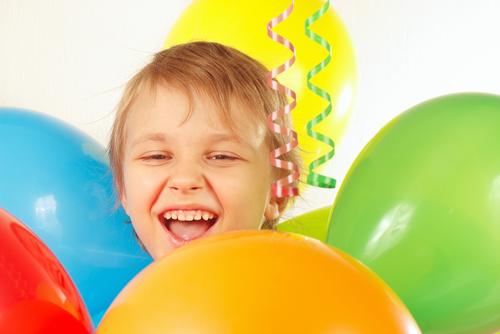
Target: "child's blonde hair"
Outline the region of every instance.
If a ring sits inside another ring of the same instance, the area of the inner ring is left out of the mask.
[[[243,105],[249,111],[253,111],[251,115],[255,125],[265,126],[267,130],[266,139],[269,148],[273,150],[288,143],[291,139],[285,136],[278,134],[267,127],[267,116],[289,103],[286,96],[269,87],[266,81],[267,69],[259,62],[234,48],[211,42],[192,42],[171,47],[155,54],[151,62],[136,74],[127,84],[123,95],[118,105],[108,149],[111,167],[114,173],[115,186],[119,196],[124,193],[123,156],[125,137],[124,128],[130,108],[142,91],[147,90],[154,92],[157,85],[161,84],[170,87],[178,89],[185,93],[188,97],[192,113],[193,96],[207,98],[218,110],[220,119],[234,134],[234,122],[231,116],[231,103],[237,102]],[[279,159],[294,162],[302,170],[302,159],[295,148],[290,152],[283,155]],[[289,171],[273,167],[272,178],[277,180],[288,175]],[[289,114],[276,120],[278,124],[291,128],[293,123]],[[279,201],[280,209],[292,204],[295,198],[284,198]],[[261,228],[273,229],[277,221],[271,221],[266,219]],[[290,186],[298,187],[298,180]]]

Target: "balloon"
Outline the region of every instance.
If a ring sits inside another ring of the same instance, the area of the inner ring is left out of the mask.
[[[119,333],[343,333],[347,331],[359,333],[420,333],[413,319],[405,307],[383,281],[358,262],[345,254],[317,241],[300,236],[273,231],[257,231],[230,232],[201,239],[186,245],[168,254],[145,269],[131,281],[112,303],[97,330],[97,334]]]
[[[259,1],[237,0],[194,0],[177,20],[166,38],[164,48],[185,42],[202,40],[217,42],[234,47],[263,63],[269,69],[275,68],[286,62],[292,55],[290,51],[267,36],[267,23],[286,9],[290,4],[290,0]],[[305,151],[303,155],[306,165],[330,151],[331,147],[307,136],[306,124],[328,106],[328,102],[308,90],[306,82],[308,72],[328,56],[328,51],[305,35],[305,23],[308,17],[314,14],[326,2],[323,0],[295,0],[294,9],[289,17],[272,30],[288,39],[296,48],[296,60],[294,65],[278,77],[279,81],[296,92],[298,104],[292,113],[294,124],[294,130],[298,133],[300,147]],[[330,7],[324,16],[311,25],[311,30],[328,41],[332,48],[332,59],[327,67],[314,77],[311,82],[331,95],[332,103],[332,113],[313,129],[331,138],[336,144],[344,132],[347,123],[352,114],[357,87],[357,72],[354,47],[347,29],[338,14]],[[320,171],[324,168],[325,164],[316,169]]]
[[[22,223],[6,211],[0,208],[0,311],[0,333],[46,334],[53,333],[93,333],[94,329],[89,314],[81,297],[70,277],[56,257],[41,240]]]
[[[92,314],[92,320],[95,325],[98,326],[98,325],[102,319],[102,318],[107,310],[100,311],[102,312]]]
[[[133,239],[130,225],[125,223],[127,217],[122,210],[113,211],[112,181],[107,158],[101,145],[84,133],[70,125],[50,116],[32,111],[14,108],[0,108],[0,205],[27,224],[57,256],[74,280],[92,315],[105,310],[128,281],[151,261]]]
[[[436,98],[414,106],[391,121],[369,142],[353,163],[338,194],[331,217],[327,242],[353,256],[368,266],[393,288],[412,313],[424,333],[492,333],[500,330],[500,103],[500,96],[476,93],[463,93]]]
[[[277,226],[277,230],[279,231],[297,233],[305,236],[312,237],[323,242],[326,240],[327,229],[328,227],[329,217],[331,210],[331,206],[327,206],[304,214],[291,219],[281,223]]]

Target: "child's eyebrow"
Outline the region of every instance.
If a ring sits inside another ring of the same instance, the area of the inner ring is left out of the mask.
[[[242,142],[239,137],[221,133],[222,134],[215,134],[209,135],[206,139],[207,142],[211,143],[228,142],[232,142],[242,144]],[[132,147],[143,142],[147,141],[168,142],[167,137],[162,133],[148,133],[138,138],[132,143]]]
[[[151,141],[166,142],[167,140],[166,136],[164,134],[160,133],[148,133],[138,138],[132,143],[132,147],[140,143],[147,141]]]
[[[214,135],[210,135],[207,137],[207,141],[211,143],[226,142],[234,142],[240,144],[242,144],[242,142],[240,138],[236,136],[234,136],[227,134],[212,134]]]

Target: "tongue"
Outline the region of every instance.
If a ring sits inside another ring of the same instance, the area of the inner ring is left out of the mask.
[[[204,220],[182,221],[171,219],[168,228],[174,235],[184,240],[187,240],[195,238],[203,234],[212,226],[212,222],[210,220],[206,221]]]

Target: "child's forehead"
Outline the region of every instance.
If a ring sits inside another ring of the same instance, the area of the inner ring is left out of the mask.
[[[179,111],[183,123],[189,121],[194,114],[202,112],[204,117],[209,124],[214,127],[228,132],[237,139],[242,139],[242,135],[250,133],[260,138],[264,135],[267,128],[267,120],[263,111],[258,108],[243,101],[236,96],[220,96],[218,93],[205,88],[178,87],[164,82],[143,86],[139,92],[131,108],[132,116],[129,123],[134,123],[133,118],[140,117],[148,117],[148,110],[153,110],[155,105],[160,105],[159,111],[163,103],[168,103],[172,100],[183,100],[183,104],[187,104],[187,110]],[[138,108],[137,104],[140,104],[142,108]]]
[[[222,94],[212,89],[205,87],[184,87],[174,86],[167,83],[158,83],[146,90],[153,104],[158,97],[157,95],[168,91],[168,97],[182,98],[188,102],[189,110],[186,116],[186,121],[198,110],[203,110],[213,126],[221,126],[237,131],[243,128],[251,128],[254,130],[260,130],[261,126],[266,125],[267,119],[264,115],[261,105],[257,106],[253,105],[241,99],[235,94],[230,94],[226,92]]]

